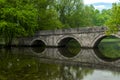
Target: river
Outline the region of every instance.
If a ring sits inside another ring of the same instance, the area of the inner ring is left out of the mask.
[[[32,48],[34,47],[28,47],[20,48],[12,47],[11,49],[7,49],[1,48],[0,51],[0,80],[120,80],[120,49],[119,45],[117,46],[116,47],[117,42],[113,44],[108,42],[106,43],[99,44],[102,45],[104,44],[104,46],[102,46],[98,49],[72,48],[44,48],[38,47]]]
[[[61,51],[65,49],[51,48],[49,48],[42,50],[35,48],[12,48],[10,49],[0,49],[0,80],[119,80],[120,78],[120,72],[119,66],[120,64],[117,64],[120,62],[118,58],[119,56],[117,55],[117,58],[113,58],[115,57],[114,54],[112,58],[110,58],[108,57],[106,53],[102,58],[97,55],[96,50],[90,49],[81,49],[79,53],[77,54],[65,55]],[[66,54],[69,51],[65,51]],[[117,53],[115,53],[116,56]],[[75,51],[76,52],[79,50]],[[100,54],[99,52],[98,54]]]

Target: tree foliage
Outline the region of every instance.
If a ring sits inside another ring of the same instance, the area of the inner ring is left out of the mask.
[[[57,13],[55,9],[53,9],[53,4],[54,0],[36,0],[35,5],[36,3],[36,8],[38,12],[38,16],[37,20],[38,24],[38,30],[54,29],[56,29],[62,27],[62,25],[58,18],[58,17]]]
[[[82,23],[81,19],[82,20],[81,16],[82,14],[84,4],[83,6],[83,0],[55,0],[55,4],[54,7],[56,10],[58,14],[59,18],[59,19],[62,23],[64,26],[64,28],[71,27],[77,27],[75,26],[79,27]]]
[[[114,3],[112,6],[110,19],[107,21],[106,25],[108,26],[109,30],[110,33],[114,33],[114,32],[118,31],[118,30],[120,26],[120,3]]]
[[[33,35],[36,31],[43,30],[54,29],[67,28],[82,27],[102,26],[107,25],[110,29],[112,33],[113,31],[114,30],[118,30],[118,28],[120,25],[120,4],[113,4],[112,9],[105,9],[101,11],[98,10],[93,7],[93,5],[84,5],[83,0],[0,0],[0,37],[4,38],[6,45],[11,45],[14,37],[15,38],[26,36],[30,36]]]
[[[29,35],[33,33],[34,31],[35,26],[37,26],[36,22],[37,16],[37,10],[34,8],[32,3],[30,3],[30,0],[25,1],[23,0],[17,0],[19,1],[13,0],[3,0],[5,1],[0,1],[1,6],[0,11],[0,29],[2,36],[5,40],[6,45],[11,45],[12,41],[12,40],[14,37],[18,37],[22,35],[23,36]],[[22,5],[24,6],[21,6]]]
[[[49,1],[47,0],[26,0],[28,1],[22,0],[0,0],[0,32],[2,36],[2,38],[4,38],[5,43],[7,46],[12,44],[13,38],[17,37],[28,36],[33,35],[33,34],[36,30],[47,29],[53,29],[57,27],[58,28],[63,25],[61,23],[57,18],[57,15],[53,9],[49,9]]]

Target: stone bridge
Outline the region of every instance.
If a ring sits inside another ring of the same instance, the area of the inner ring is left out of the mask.
[[[69,40],[74,39],[82,46],[80,47],[85,47],[92,48],[97,46],[101,40],[102,39],[107,36],[105,33],[105,31],[108,29],[104,27],[87,27],[85,28],[72,28],[66,29],[54,30],[50,30],[40,31],[36,33],[33,37],[29,38],[24,38],[20,39],[19,44],[19,45],[24,46],[40,45],[44,44],[44,45],[52,47],[64,46]],[[115,34],[112,34],[112,35],[117,37],[120,38],[120,32],[119,32]]]

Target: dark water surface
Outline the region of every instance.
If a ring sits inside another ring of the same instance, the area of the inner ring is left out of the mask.
[[[102,43],[98,45],[100,46],[99,49],[84,49],[76,48],[75,46],[71,48],[45,48],[37,47],[33,48],[33,47],[26,48],[22,48],[0,49],[0,80],[120,80],[120,45],[119,43],[103,42]]]
[[[40,48],[12,48],[10,49],[0,49],[0,80],[120,80],[120,61],[118,58],[120,57],[119,54],[120,54],[115,53],[115,55],[117,54],[117,57],[115,56],[112,54],[113,56],[112,58],[106,55],[108,54],[106,52],[104,57],[102,52],[102,54],[103,55],[99,57],[97,54],[101,54],[95,50],[91,49],[80,49],[82,50],[77,49],[77,48],[73,50],[71,48],[68,52],[65,48],[60,49],[56,48],[48,48],[40,50],[42,49]],[[67,58],[67,55],[64,54],[66,53],[70,53]],[[72,52],[76,52],[77,53],[72,53]],[[104,50],[103,52],[105,52]],[[103,58],[101,57],[103,56]]]

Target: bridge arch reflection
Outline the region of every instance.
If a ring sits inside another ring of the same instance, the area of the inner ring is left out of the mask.
[[[81,51],[80,48],[69,48],[71,49],[67,48],[58,48],[59,53],[60,51],[61,57],[63,54],[64,59],[65,57],[71,59],[69,58],[73,59],[72,58],[77,56],[80,52]]]
[[[38,57],[41,58],[54,60],[63,61],[67,61],[65,60],[69,61],[74,64],[73,62],[78,63],[84,63],[97,65],[101,65],[106,66],[104,65],[108,66],[112,66],[115,67],[113,66],[120,67],[120,59],[119,58],[110,60],[109,62],[109,60],[105,60],[105,59],[100,57],[98,54],[102,54],[97,52],[96,54],[96,51],[92,49],[81,49],[80,52],[78,52],[75,56],[71,57],[67,57],[63,55],[64,54],[60,52],[60,49],[56,48],[46,48],[45,51],[41,52],[41,54],[37,55],[39,54],[35,52],[31,52],[32,55],[33,53],[33,55]]]
[[[30,47],[29,49],[31,53],[32,51],[32,54],[39,56],[41,56],[45,54],[46,50],[46,48],[42,47]]]

